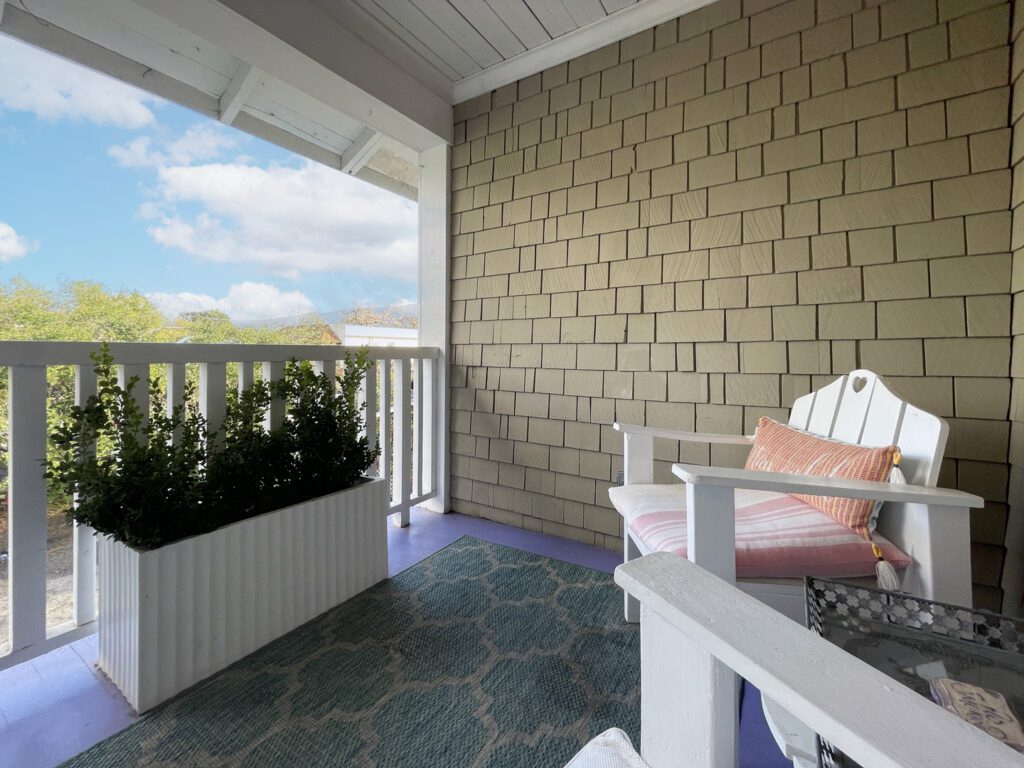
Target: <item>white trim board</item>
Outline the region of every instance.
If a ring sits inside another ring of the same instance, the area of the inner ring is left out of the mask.
[[[453,88],[453,103],[458,104],[554,66],[573,59],[710,4],[714,0],[640,0],[634,4],[536,47],[523,52],[454,83]]]
[[[232,124],[256,85],[260,76],[260,71],[243,61],[239,66],[221,97],[219,102],[220,112],[220,122],[227,124]]]
[[[358,173],[374,155],[380,146],[384,135],[372,128],[366,128],[341,155],[341,170],[347,173],[354,174]]]

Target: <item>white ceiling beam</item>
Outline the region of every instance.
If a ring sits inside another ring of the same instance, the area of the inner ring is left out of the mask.
[[[259,80],[260,71],[243,61],[239,66],[221,97],[219,102],[220,110],[220,121],[228,126],[232,124]]]
[[[220,111],[216,97],[171,77],[46,21],[12,4],[7,4],[0,29],[6,34],[92,69],[216,119]]]
[[[292,0],[286,3],[270,0],[136,0],[140,5],[213,43],[249,64],[415,149],[422,150],[452,139],[452,106],[362,40],[310,0]]]
[[[453,103],[460,103],[590,52],[707,5],[714,0],[643,0],[630,6],[503,61],[455,83],[453,87]]]
[[[384,135],[371,128],[366,128],[348,149],[344,151],[341,157],[341,170],[347,173],[356,174],[370,161],[380,146]]]

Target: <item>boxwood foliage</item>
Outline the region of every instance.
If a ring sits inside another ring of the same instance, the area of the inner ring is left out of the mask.
[[[343,375],[317,374],[309,363],[288,363],[283,381],[259,381],[240,393],[229,392],[221,430],[211,431],[196,402],[194,385],[187,383],[184,401],[167,414],[162,383],[155,378],[150,385],[148,415],[133,396],[140,383],[137,376],[119,385],[115,364],[106,344],[93,356],[98,391],[52,431],[46,475],[74,501],[67,510],[69,517],[138,550],[152,549],[267,512],[357,485],[380,452],[362,436],[365,404],[357,401],[360,382],[371,366],[365,350],[345,357]],[[281,426],[269,430],[264,427],[264,415],[274,399],[284,401],[285,417]]]

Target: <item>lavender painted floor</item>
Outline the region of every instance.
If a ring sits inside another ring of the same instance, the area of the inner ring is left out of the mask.
[[[0,672],[0,765],[4,768],[50,768],[129,725],[136,719],[123,697],[96,669],[97,639],[94,635],[15,667]],[[392,576],[465,535],[610,572],[621,560],[619,553],[458,514],[438,515],[414,509],[410,526],[403,529],[389,528],[389,569]],[[776,748],[762,715],[757,691],[747,685],[741,716],[741,768],[785,768],[789,765]]]

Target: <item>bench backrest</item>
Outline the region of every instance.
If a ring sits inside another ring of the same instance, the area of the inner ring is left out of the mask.
[[[948,436],[948,423],[908,403],[894,393],[878,375],[866,370],[856,370],[821,389],[797,399],[791,411],[790,425],[813,433],[867,446],[898,445],[902,454],[900,466],[909,484],[936,487]],[[931,599],[965,605],[972,603],[969,516],[966,511],[933,510],[926,504],[885,503],[878,519],[878,532],[912,558],[914,562],[902,573],[902,587],[905,591]]]
[[[898,445],[902,455],[901,468],[908,483],[935,487],[948,436],[948,424],[943,420],[904,401],[889,388],[881,377],[870,371],[859,369],[839,378],[821,389],[798,398],[793,405],[789,421],[790,426],[842,441],[868,446]]]

